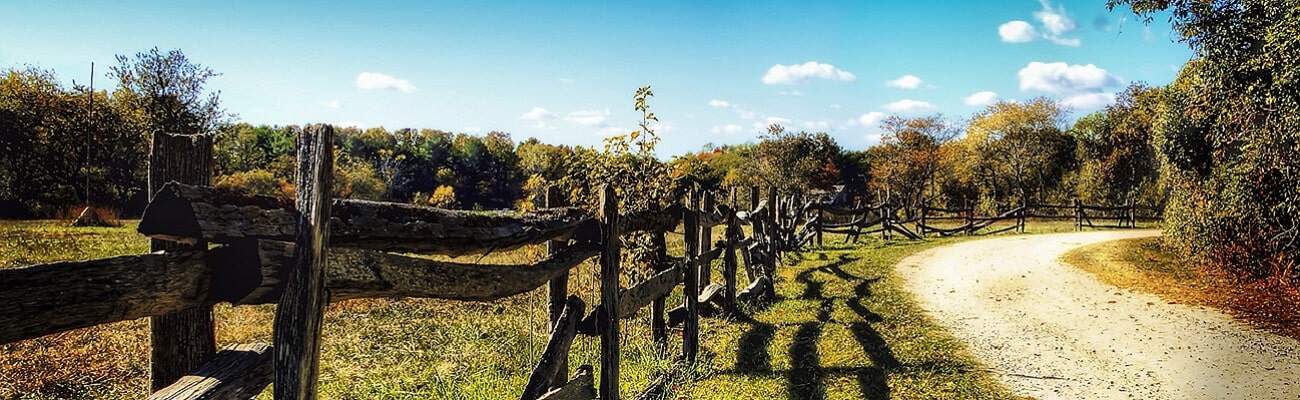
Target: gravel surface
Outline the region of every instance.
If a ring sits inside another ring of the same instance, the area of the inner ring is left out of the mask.
[[[1043,399],[1300,399],[1300,344],[1292,339],[1253,329],[1217,310],[1167,302],[1154,295],[1115,288],[1058,260],[1069,249],[1102,241],[1158,235],[1159,231],[1105,231],[1042,235],[1011,236],[966,242],[924,251],[901,261],[898,268],[923,306],[941,324],[948,327],[1017,394]]]

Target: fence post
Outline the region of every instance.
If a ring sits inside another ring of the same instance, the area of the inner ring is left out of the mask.
[[[684,222],[685,262],[684,305],[687,315],[684,322],[683,343],[683,351],[685,359],[690,363],[694,363],[698,349],[698,300],[699,288],[698,257],[699,253],[700,233],[697,209],[700,203],[698,190],[691,190],[689,194],[688,206],[684,208]]]
[[[970,203],[968,198],[964,198],[964,220],[966,228],[966,235],[968,236],[974,234],[973,223],[973,218],[974,210]]]
[[[917,227],[918,234],[923,238],[927,237],[926,236],[926,227],[927,225],[926,218],[928,203],[928,199],[922,198],[919,212],[919,217]]]
[[[568,301],[568,294],[567,285],[570,274],[566,271],[550,280],[548,286],[549,304],[550,330],[554,331],[558,325]],[[567,205],[567,199],[563,197],[558,186],[552,185],[546,188],[544,200],[544,207],[549,208],[559,207]],[[562,252],[567,243],[562,240],[552,240],[547,243],[547,256],[553,256]],[[568,360],[567,353],[561,355],[557,363],[556,376],[563,377],[568,377]],[[562,386],[564,382],[553,382],[552,387]]]
[[[712,237],[712,227],[701,226],[699,242],[699,249],[700,254],[709,252],[712,248],[713,242]],[[701,214],[705,215],[711,214],[715,208],[715,200],[712,191],[706,191],[702,193],[701,205]],[[711,283],[711,263],[701,263],[699,266],[699,287],[701,291]]]
[[[823,208],[819,207],[817,210],[817,221],[814,225],[816,239],[816,243],[818,248],[823,248],[823,231],[822,227],[825,222],[825,214]]]
[[[779,219],[777,213],[780,211],[777,205],[777,192],[775,188],[769,188],[767,199],[769,206],[768,218],[765,227],[767,234],[770,258],[769,263],[770,271],[774,272],[776,268],[777,260],[780,256],[780,249],[778,243],[780,233],[778,223]]]
[[[292,268],[288,272],[283,293],[276,311],[273,331],[274,347],[274,394],[276,399],[315,399],[316,393],[320,338],[324,311],[328,301],[328,294],[325,288],[325,267],[329,233],[329,221],[332,197],[333,151],[333,129],[327,125],[310,125],[299,133],[297,147],[298,166],[296,182],[298,218],[296,243]]]
[[[734,187],[730,190],[729,203],[733,211],[726,216],[726,228],[724,234],[726,241],[726,248],[723,261],[724,265],[723,275],[725,288],[725,300],[729,312],[734,312],[736,308],[737,272],[736,248],[741,235],[740,226],[735,213],[737,203],[736,188]]]
[[[603,400],[616,400],[619,396],[619,367],[620,363],[618,301],[620,286],[619,282],[620,266],[620,249],[618,225],[618,202],[614,188],[610,185],[605,185],[601,195],[601,207],[599,217],[602,234],[602,252],[600,256],[600,295],[603,317],[598,319],[603,325],[600,330],[601,360],[601,371],[599,396]]]
[[[882,236],[887,240],[892,240],[892,232],[890,229],[892,223],[893,213],[892,204],[888,202],[882,205]]]
[[[1075,214],[1075,231],[1082,231],[1082,225],[1083,213],[1081,203],[1079,198],[1073,199],[1073,203]]]
[[[1022,197],[1020,213],[1019,211],[1018,216],[1018,220],[1017,233],[1024,233],[1024,231],[1026,220],[1026,214],[1028,209],[1028,205],[1026,197]]]
[[[752,185],[749,190],[750,190],[749,196],[750,202],[749,209],[751,212],[755,209],[759,202],[760,198],[759,189],[757,185]]]
[[[151,358],[151,391],[162,389],[203,364],[215,354],[215,340],[212,307],[204,306],[150,318]],[[181,135],[162,133],[153,133],[148,176],[148,196],[151,201],[155,194],[166,182],[173,181],[197,185],[209,185],[212,173],[212,135]],[[150,251],[166,251],[207,247],[201,243],[192,246],[155,239],[150,239]]]
[[[651,320],[653,341],[659,346],[660,351],[667,349],[667,326],[665,316],[666,300],[667,296],[662,296],[657,298],[652,302],[651,309],[652,316]],[[666,253],[666,233],[661,231],[653,233],[651,237],[652,243],[652,247],[654,252],[652,269],[657,273],[664,271],[667,268],[673,266],[667,264],[668,257]]]

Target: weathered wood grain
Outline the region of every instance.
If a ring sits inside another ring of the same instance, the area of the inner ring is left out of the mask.
[[[298,209],[294,260],[286,275],[284,288],[276,310],[273,330],[274,350],[274,396],[276,400],[316,399],[320,344],[324,310],[329,300],[325,285],[325,267],[329,236],[333,166],[333,128],[327,125],[310,125],[298,137],[298,167],[296,175],[297,205]]]
[[[655,209],[624,214],[620,216],[620,232],[625,234],[636,232],[662,232],[671,231],[675,229],[681,221],[682,213],[682,206],[679,204],[674,204],[665,209],[661,210]]]
[[[209,361],[194,371],[180,378],[174,383],[150,395],[149,400],[195,400],[246,399],[256,397],[272,381],[271,345],[263,343],[230,345],[220,351]]]
[[[169,385],[177,379],[208,361],[216,351],[215,332],[211,307],[199,306],[158,315],[150,319],[150,364],[151,388],[157,390]],[[192,184],[208,185],[212,176],[212,160],[213,139],[212,135],[189,135],[155,132],[152,136],[148,180],[150,197],[168,181],[179,181]],[[197,249],[207,247],[202,243],[187,245],[157,240],[151,240],[150,251]]]
[[[429,252],[454,255],[509,249],[568,236],[590,218],[577,208],[552,208],[529,213],[449,210],[407,204],[345,199],[336,199],[331,202],[330,228],[332,245],[338,247],[357,247],[375,250],[407,252]],[[295,223],[298,212],[292,203],[269,197],[247,195],[231,190],[168,182],[147,207],[138,228],[139,233],[155,238],[190,244],[202,240],[225,243],[241,239],[293,241],[297,232]]]
[[[620,264],[620,243],[618,202],[614,188],[607,184],[602,190],[599,219],[601,230],[601,243],[603,247],[600,257],[600,299],[606,313],[610,310],[618,311]],[[603,319],[600,331],[601,372],[599,396],[603,400],[617,400],[619,396],[619,375],[620,355],[619,318],[609,317]]]
[[[574,377],[562,386],[541,396],[538,400],[590,400],[596,398],[596,392],[593,383],[593,378],[592,367],[589,365],[583,365],[578,368]]]
[[[117,257],[84,261],[51,263],[19,268],[0,269],[0,287],[16,287],[24,290],[0,290],[0,344],[89,326],[170,313],[225,302],[236,304],[268,304],[278,302],[283,290],[283,277],[293,259],[294,244],[268,241],[245,241],[205,251],[186,251]],[[326,267],[326,286],[331,292],[331,300],[413,297],[459,300],[492,300],[533,290],[600,253],[595,245],[585,244],[572,247],[533,264],[493,265],[440,261],[367,250],[331,248]]]
[[[585,303],[576,296],[571,296],[566,299],[566,304],[559,317],[554,323],[551,336],[542,354],[541,359],[531,372],[528,382],[521,396],[521,400],[535,400],[550,391],[555,385],[557,378],[561,379],[568,374],[561,369],[567,361],[569,351],[575,335],[575,329],[584,311]]]

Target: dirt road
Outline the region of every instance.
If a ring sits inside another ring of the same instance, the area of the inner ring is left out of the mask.
[[[973,352],[1018,394],[1045,399],[1300,399],[1300,344],[1291,339],[1252,329],[1217,310],[1169,303],[1153,295],[1115,288],[1058,260],[1061,255],[1075,247],[1108,240],[1157,235],[1158,231],[1114,231],[998,237],[931,249],[903,260],[898,268],[922,304],[937,320],[970,346]]]

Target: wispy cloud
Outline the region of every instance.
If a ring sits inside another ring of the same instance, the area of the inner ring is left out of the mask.
[[[327,101],[322,103],[322,107],[323,106],[330,109],[340,109],[342,104],[340,100],[335,99],[333,100]]]
[[[884,106],[885,109],[891,112],[902,113],[910,113],[931,110],[935,108],[931,103],[923,101],[908,99],[904,99],[889,103]]]
[[[579,125],[593,127],[601,127],[606,126],[606,122],[611,113],[609,109],[602,110],[584,110],[571,112],[565,115],[564,120]]]
[[[915,75],[907,74],[895,79],[887,81],[886,85],[890,87],[909,90],[920,88],[924,82],[923,80]]]
[[[406,80],[397,78],[386,74],[371,72],[361,72],[357,77],[355,81],[356,88],[370,90],[396,90],[405,93],[411,93],[416,91],[416,87]]]
[[[724,125],[716,126],[712,127],[711,132],[715,134],[726,134],[730,135],[739,133],[743,130],[742,126],[735,124],[726,124]]]
[[[814,61],[809,61],[802,64],[783,65],[779,64],[771,66],[761,80],[763,84],[774,85],[788,85],[804,83],[812,79],[821,79],[837,81],[856,81],[856,76],[849,72],[838,68],[833,65],[821,63]]]
[[[998,95],[996,92],[988,91],[982,91],[971,94],[963,99],[964,104],[971,106],[987,106],[995,103],[998,99]]]
[[[549,129],[554,127],[550,123],[557,118],[557,115],[541,107],[535,106],[529,111],[522,114],[519,118],[522,120],[532,122],[536,128]]]
[[[719,108],[731,108],[731,103],[727,101],[723,100],[715,99],[711,99],[708,104],[710,107]]]
[[[998,27],[998,32],[1000,37],[1003,42],[1012,43],[1026,43],[1034,40],[1038,35],[1034,27],[1027,22],[1019,20],[1015,20],[1004,23]]]

